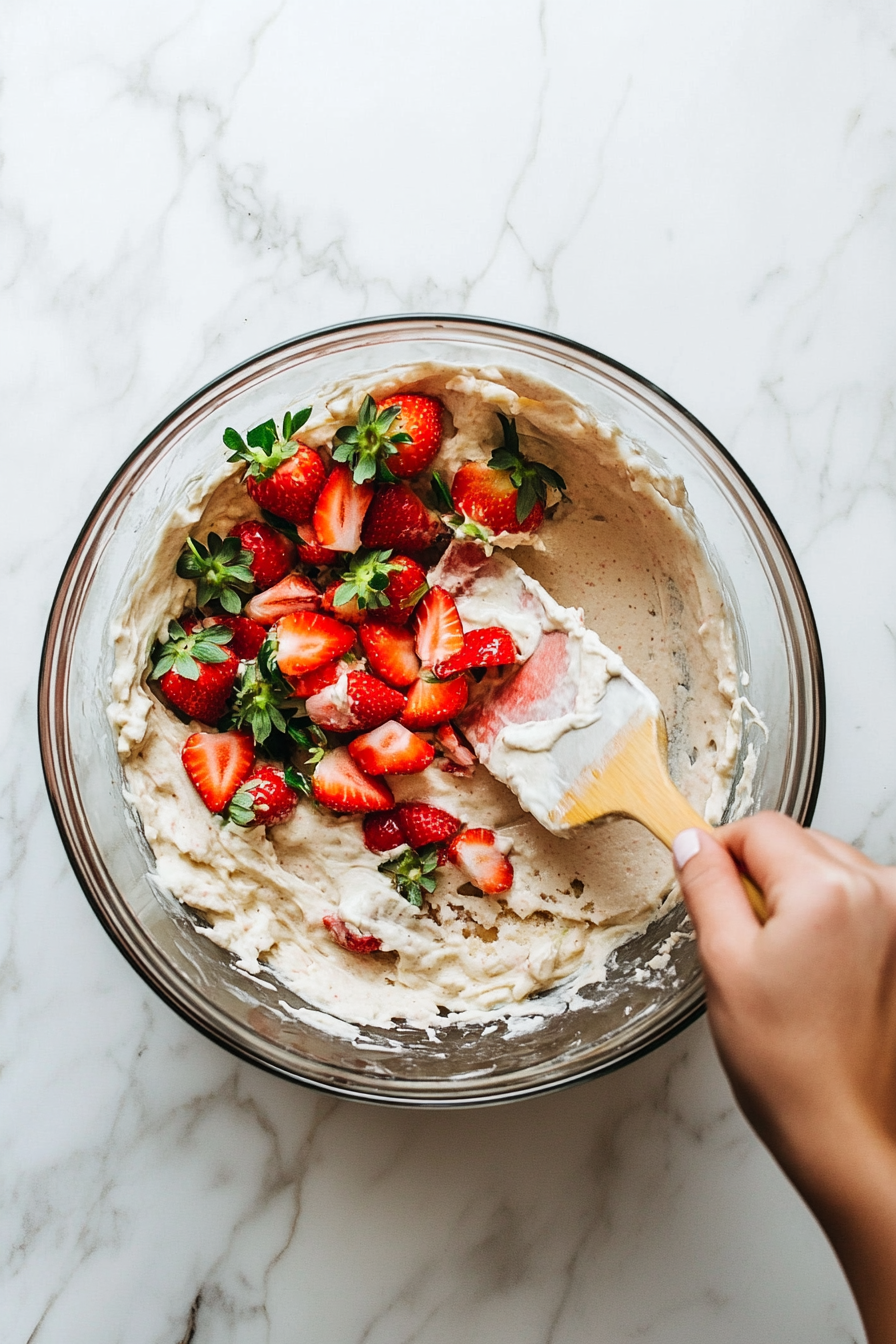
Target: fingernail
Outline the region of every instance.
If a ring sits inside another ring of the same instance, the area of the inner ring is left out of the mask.
[[[672,846],[673,857],[676,868],[680,870],[695,856],[699,853],[701,847],[699,830],[693,828],[682,831],[674,838]]]

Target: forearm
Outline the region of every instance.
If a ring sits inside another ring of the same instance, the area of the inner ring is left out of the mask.
[[[825,1143],[803,1145],[799,1152],[786,1153],[783,1164],[824,1228],[854,1292],[870,1344],[892,1344],[896,1339],[896,1143],[869,1123],[857,1127],[843,1126]]]

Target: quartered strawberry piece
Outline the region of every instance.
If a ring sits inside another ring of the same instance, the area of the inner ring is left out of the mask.
[[[497,845],[497,837],[493,831],[485,828],[472,828],[462,832],[451,840],[447,848],[447,856],[450,862],[456,865],[469,879],[473,884],[486,894],[497,894],[510,888],[513,881],[513,868],[508,858]]]
[[[291,573],[276,584],[251,598],[245,609],[246,615],[263,625],[269,626],[282,617],[294,612],[316,610],[321,604],[321,594],[309,578],[299,573]]]
[[[473,772],[477,758],[471,749],[462,742],[454,727],[449,723],[443,723],[435,730],[435,739],[446,759],[439,762],[440,768],[444,771],[470,776]]]
[[[325,688],[306,698],[305,711],[311,720],[327,730],[338,732],[344,732],[373,728],[402,713],[406,698],[398,691],[361,669],[354,669]]]
[[[348,749],[353,759],[368,773],[373,775],[417,773],[427,768],[433,761],[435,754],[434,747],[396,721],[390,719],[372,730],[361,735],[348,744]]]
[[[461,821],[446,811],[427,803],[418,801],[408,801],[399,804],[395,810],[398,824],[405,838],[412,848],[418,849],[427,844],[444,842],[455,836],[461,828]]]
[[[460,653],[464,646],[464,635],[461,620],[453,597],[443,588],[435,586],[428,591],[417,607],[413,624],[416,652],[424,667],[431,667],[435,664],[444,662]]]
[[[232,798],[227,810],[228,819],[241,826],[260,824],[269,826],[281,823],[291,816],[300,800],[300,793],[287,782],[283,769],[270,763],[260,763]]]
[[[393,686],[403,688],[410,685],[420,673],[420,662],[416,654],[414,635],[407,629],[377,620],[365,620],[359,629],[359,637],[369,664],[374,673]]]
[[[290,540],[267,523],[253,519],[237,523],[230,531],[228,535],[238,540],[242,548],[250,553],[248,564],[258,590],[265,590],[278,583],[293,567],[296,561],[296,548]]]
[[[243,783],[252,773],[254,758],[254,740],[250,733],[231,731],[220,733],[194,732],[184,743],[181,754],[184,769],[208,809],[214,813],[222,813]]]
[[[407,694],[407,704],[399,720],[407,727],[415,730],[433,727],[452,718],[463,709],[467,702],[469,690],[466,678],[462,675],[450,681],[427,680],[433,674],[423,674],[410,687]]]
[[[373,813],[364,818],[363,825],[364,844],[371,851],[378,854],[386,853],[405,845],[406,840],[398,821],[395,809],[389,811]]]
[[[354,931],[340,918],[334,914],[323,915],[322,922],[327,929],[333,941],[346,950],[355,953],[365,955],[379,951],[381,947],[381,940],[371,935],[363,935]]]
[[[433,665],[433,671],[441,678],[449,678],[468,670],[496,666],[503,666],[515,663],[518,657],[517,649],[509,632],[502,627],[494,626],[469,631],[464,634],[462,648],[450,657]]]
[[[362,526],[374,495],[373,487],[366,484],[356,484],[349,467],[338,463],[332,469],[323,487],[314,510],[313,521],[315,535],[320,545],[335,551],[354,553],[361,544]]]
[[[283,616],[275,625],[275,634],[278,642],[277,661],[280,670],[288,677],[301,677],[346,654],[355,642],[355,633],[353,629],[330,616],[320,613],[303,611]]]
[[[240,662],[226,646],[232,641],[232,631],[218,624],[207,628],[203,625],[195,626],[187,633],[176,620],[169,623],[167,642],[158,651],[150,679],[157,679],[160,687],[170,704],[190,718],[206,724],[214,724],[222,717],[239,673]]]
[[[379,486],[364,520],[361,536],[364,545],[373,548],[389,547],[404,552],[412,552],[426,549],[446,530],[439,515],[428,509],[410,487],[401,482]]]
[[[326,753],[315,768],[311,780],[312,793],[318,802],[336,812],[347,813],[386,811],[394,807],[394,795],[383,781],[372,777],[362,770],[353,760],[346,747],[339,747]]]

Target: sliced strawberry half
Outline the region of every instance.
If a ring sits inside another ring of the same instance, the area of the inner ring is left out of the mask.
[[[218,733],[197,732],[188,737],[182,748],[181,757],[185,771],[208,809],[214,813],[222,813],[241,786],[252,773],[254,758],[254,741],[252,734],[236,731]]]
[[[464,645],[464,635],[461,620],[453,597],[443,588],[436,586],[430,589],[419,603],[415,612],[413,624],[416,652],[425,668],[440,664],[462,652]]]
[[[368,773],[374,775],[419,773],[431,764],[435,755],[434,747],[396,721],[391,719],[368,732],[361,735],[348,744],[348,749],[353,759]]]
[[[485,828],[472,828],[462,832],[448,843],[447,858],[460,869],[476,887],[487,894],[497,894],[510,888],[513,881],[513,868],[508,858],[498,846],[495,832]]]
[[[374,495],[373,487],[365,484],[355,484],[350,467],[338,463],[332,469],[317,500],[313,517],[314,533],[319,543],[326,548],[342,552],[355,552],[361,544],[362,525]]]
[[[441,843],[450,839],[461,829],[461,821],[446,811],[425,802],[417,801],[406,801],[398,805],[396,809],[397,820],[407,842],[415,849],[431,843]]]
[[[372,935],[363,935],[354,931],[340,918],[334,914],[323,915],[322,923],[327,929],[333,941],[346,950],[357,954],[366,955],[379,951],[381,947],[381,940]]]
[[[374,728],[403,712],[406,698],[398,691],[361,669],[354,669],[319,692],[306,698],[305,709],[308,716],[321,727],[337,732],[344,732]]]
[[[325,614],[303,611],[284,616],[276,623],[275,632],[278,643],[277,664],[286,677],[300,677],[346,654],[355,642],[355,632],[351,627]]]
[[[343,813],[363,813],[389,810],[394,807],[394,795],[383,781],[372,777],[362,770],[353,760],[346,747],[339,747],[326,753],[316,766],[311,779],[312,792],[318,802],[336,812]]]
[[[364,818],[363,825],[364,844],[371,851],[378,854],[386,853],[406,845],[406,840],[398,821],[395,809],[385,812],[374,813]]]
[[[294,573],[288,575],[273,586],[251,598],[245,609],[246,615],[263,625],[269,626],[282,617],[294,612],[315,610],[321,606],[321,594],[312,582],[304,575]]]
[[[407,694],[407,703],[400,720],[406,727],[416,730],[433,727],[454,717],[467,703],[469,691],[466,677],[460,676],[450,681],[427,680],[433,674],[423,674],[410,687]]]
[[[391,685],[400,688],[408,687],[420,673],[420,662],[416,654],[414,636],[408,629],[381,621],[367,620],[359,627],[359,638],[373,672]]]
[[[474,630],[464,633],[462,649],[445,660],[436,661],[432,669],[439,678],[450,678],[470,669],[510,665],[517,661],[518,653],[510,633],[502,627],[493,626]]]

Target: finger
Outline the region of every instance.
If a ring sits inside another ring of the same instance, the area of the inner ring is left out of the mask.
[[[752,910],[736,866],[729,853],[710,833],[694,829],[680,833],[673,842],[673,856],[684,898],[696,931],[701,957],[710,969],[732,957],[740,959],[759,934],[761,928]]]
[[[832,854],[817,841],[817,837],[783,814],[764,812],[720,828],[715,834],[719,841],[759,886],[773,910],[776,892],[808,890],[813,880],[829,867]]]

